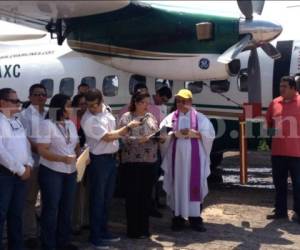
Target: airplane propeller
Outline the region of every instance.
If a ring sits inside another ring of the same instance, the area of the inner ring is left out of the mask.
[[[263,0],[260,1],[256,0],[251,1],[249,0],[237,0],[239,8],[245,17],[245,19],[241,20],[239,26],[239,32],[242,37],[240,41],[239,41],[228,49],[221,55],[219,56],[218,61],[222,63],[228,64],[238,56],[238,54],[245,50],[249,49],[251,50],[248,62],[248,79],[247,81],[249,102],[261,103],[261,85],[260,68],[257,50],[258,46],[270,57],[273,59],[277,59],[281,57],[280,52],[269,42],[278,36],[282,30],[281,26],[270,22],[258,20],[253,20],[253,13],[260,14],[262,13],[265,1]]]

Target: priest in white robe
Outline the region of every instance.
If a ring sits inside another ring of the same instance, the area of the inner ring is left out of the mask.
[[[207,117],[201,113],[196,111],[192,106],[192,92],[186,89],[181,89],[175,97],[177,110],[168,115],[160,124],[161,130],[165,127],[170,130],[164,147],[162,168],[165,172],[163,187],[167,194],[167,203],[173,211],[174,215],[172,222],[172,230],[177,231],[182,230],[185,225],[185,221],[189,219],[192,229],[199,231],[205,231],[200,213],[201,206],[208,191],[207,178],[210,173],[210,153],[215,135],[214,129],[211,123]]]

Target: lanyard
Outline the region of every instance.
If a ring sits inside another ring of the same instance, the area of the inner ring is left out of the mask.
[[[62,127],[58,124],[56,122],[56,125],[58,129],[63,136],[67,145],[71,143],[70,132],[69,128],[65,123],[65,128],[64,126],[62,130]]]

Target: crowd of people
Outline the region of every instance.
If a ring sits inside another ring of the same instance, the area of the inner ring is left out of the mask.
[[[208,192],[207,178],[210,173],[210,154],[216,131],[207,117],[192,107],[193,96],[189,89],[181,89],[175,96],[175,109],[168,114],[166,104],[172,96],[171,90],[166,86],[162,87],[151,97],[145,84],[136,84],[129,104],[115,115],[105,101],[99,89],[89,89],[88,84],[81,84],[78,88],[78,93],[73,99],[63,94],[55,94],[46,107],[47,91],[42,84],[33,84],[29,90],[29,103],[20,111],[21,102],[13,89],[7,88],[0,89],[0,238],[6,233],[8,249],[21,250],[25,241],[26,247],[48,250],[61,249],[67,250],[78,249],[71,242],[71,232],[80,233],[81,227],[89,227],[90,232],[89,242],[97,249],[107,249],[110,242],[120,241],[120,236],[110,231],[108,224],[110,205],[114,193],[118,168],[121,168],[122,190],[125,196],[127,227],[127,237],[135,239],[148,238],[151,234],[149,227],[149,216],[156,213],[153,192],[158,178],[163,172],[164,176],[163,186],[166,193],[167,203],[173,212],[171,223],[172,230],[177,231],[183,230],[188,222],[193,230],[204,233],[205,229],[201,215],[202,204]],[[272,101],[266,116],[268,126],[280,132],[280,136],[274,135],[272,145],[272,167],[276,194],[274,214],[268,216],[268,219],[278,219],[287,217],[287,182],[288,170],[291,174],[294,190],[294,207],[296,218],[299,223],[300,205],[300,197],[297,191],[300,187],[300,174],[299,170],[300,145],[297,138],[289,135],[298,135],[300,131],[300,118],[299,114],[300,98],[296,88],[296,80],[292,77],[282,77],[280,85],[280,96]],[[81,182],[77,183],[76,159],[88,147],[90,156],[84,177]],[[40,191],[41,197],[41,212],[39,224],[36,215],[36,202]],[[4,244],[1,239],[0,250],[4,250]],[[286,120],[292,121],[287,125]]]

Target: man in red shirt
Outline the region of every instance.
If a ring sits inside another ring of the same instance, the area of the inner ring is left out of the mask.
[[[266,219],[272,219],[287,218],[287,186],[288,172],[290,172],[293,186],[294,208],[295,214],[293,217],[294,220],[300,223],[300,160],[300,96],[297,91],[296,87],[296,83],[293,77],[286,76],[281,78],[280,85],[280,96],[276,98],[270,103],[266,116],[268,128],[273,128],[275,132],[272,139],[272,174],[276,192],[275,199],[275,209],[274,214],[268,215]]]

